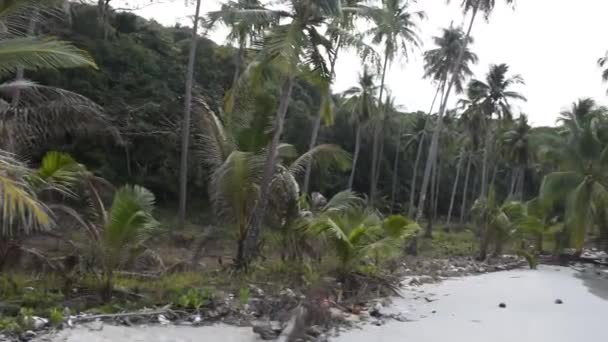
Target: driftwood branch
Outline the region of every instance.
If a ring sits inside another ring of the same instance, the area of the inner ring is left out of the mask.
[[[92,321],[97,320],[107,320],[111,319],[120,318],[140,316],[152,316],[164,314],[174,312],[170,309],[171,305],[170,304],[158,310],[151,310],[131,312],[120,313],[114,314],[103,314],[87,316],[83,316],[73,319],[73,323],[79,323]]]

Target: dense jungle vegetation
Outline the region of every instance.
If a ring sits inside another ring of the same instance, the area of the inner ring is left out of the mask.
[[[78,282],[92,284],[106,301],[111,300],[118,272],[146,269],[139,261],[165,265],[171,252],[154,248],[162,242],[177,245],[194,235],[192,266],[205,250],[230,250],[227,262],[246,273],[271,259],[301,265],[300,272],[329,272],[343,277],[381,274],[384,265],[429,238],[470,233],[478,259],[501,254],[504,249],[531,257],[547,252],[559,254],[568,247],[579,253],[586,244],[608,248],[608,110],[590,98],[572,99],[571,108],[556,114],[556,127],[531,127],[525,114],[514,111],[514,104],[527,98],[513,88],[526,80],[504,60],[490,66],[485,74],[474,75],[470,67],[477,62],[474,37],[476,21],[489,20],[495,6],[511,5],[513,1],[462,0],[466,27],[448,26],[433,38],[433,46],[420,47],[419,24],[434,13],[412,12],[411,1],[291,0],[273,6],[257,0],[228,0],[219,11],[206,13],[198,0],[194,27],[167,27],[125,11],[115,11],[107,0],[88,5],[55,0],[0,0],[0,114],[0,269],[8,278],[22,270],[19,257],[29,253],[63,275],[66,289]],[[410,53],[423,53],[426,77],[438,89],[430,112],[403,112],[385,82],[385,75]],[[335,65],[346,51],[356,52],[366,66],[357,83],[342,93],[332,92]],[[59,264],[27,242],[40,236],[65,241],[69,251]],[[229,28],[232,46],[218,45],[204,35],[220,26]],[[321,259],[333,261],[330,267],[321,266]]]

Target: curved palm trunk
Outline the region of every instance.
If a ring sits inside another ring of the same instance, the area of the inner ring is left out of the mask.
[[[188,158],[190,135],[190,124],[192,91],[194,72],[194,64],[196,55],[198,23],[200,15],[201,0],[197,0],[192,32],[191,43],[188,62],[185,89],[185,93],[184,116],[182,124],[181,158],[180,165],[180,189],[178,221],[178,229],[182,229],[185,225],[187,198],[187,184],[188,162]]]
[[[467,198],[468,190],[469,178],[472,161],[472,156],[470,152],[469,152],[468,156],[466,172],[465,173],[465,177],[463,189],[463,197],[460,210],[460,221],[461,225],[464,222],[465,214],[467,206]]]
[[[353,157],[351,173],[349,178],[348,189],[352,190],[356,168],[357,163],[360,151],[361,130],[361,126],[358,122],[355,140],[355,149]]]
[[[460,175],[464,159],[464,147],[461,153],[461,157],[458,164],[454,184],[451,195],[449,208],[448,211],[446,224],[449,226],[451,219],[452,212],[458,185]]]
[[[418,170],[421,157],[422,153],[422,149],[425,135],[424,129],[420,134],[420,140],[418,146],[417,153],[413,169],[413,173],[411,181],[411,187],[410,192],[408,213],[408,217],[412,217],[414,215],[415,205],[414,207],[416,189],[417,177]],[[432,102],[424,128],[426,129],[429,119],[431,115],[437,98],[441,89],[441,84],[437,84],[437,89]]]
[[[322,119],[320,111],[318,112],[314,122],[313,129],[311,135],[311,139],[309,145],[309,151],[313,149],[316,146]],[[302,192],[304,194],[308,194],[309,190],[310,179],[312,166],[312,158],[307,161],[306,167],[303,187]],[[333,77],[335,69],[335,64],[337,60],[339,50],[341,46],[339,36],[338,40],[334,57],[331,61],[330,71],[330,75]]]
[[[273,138],[267,152],[258,199],[252,213],[247,230],[247,235],[244,245],[241,260],[236,260],[237,266],[242,267],[246,266],[258,253],[258,241],[268,202],[271,182],[274,175],[277,157],[277,149],[279,144],[290,99],[293,86],[293,76],[289,74],[284,81],[281,88],[281,96],[274,124],[274,133]]]
[[[374,200],[376,195],[377,187],[377,177],[376,173],[377,169],[377,165],[379,162],[379,144],[380,136],[382,132],[382,128],[383,120],[380,122],[376,122],[374,131],[372,153],[371,176],[371,180],[369,198],[369,205],[372,206],[374,205]],[[382,107],[382,101],[385,85],[385,79],[388,62],[388,54],[385,50],[385,59],[384,59],[379,98],[380,107]],[[384,111],[384,108],[380,108],[381,111]]]
[[[397,184],[398,176],[397,178],[399,156],[400,154],[401,143],[402,125],[399,125],[395,154],[393,166],[392,184],[391,199],[390,212],[393,213],[396,193]]]
[[[451,79],[448,85],[445,97],[439,111],[438,118],[438,123],[434,129],[429,150],[429,155],[425,167],[419,202],[418,214],[416,216],[416,222],[422,217],[422,210],[426,197],[431,169],[436,158],[438,151],[439,133],[441,132],[442,120],[445,113],[450,94],[456,80],[458,74],[458,70],[463,59],[465,50],[466,50],[472,29],[479,7],[479,2],[477,2],[473,10],[472,15],[466,35],[464,39],[464,43],[460,50],[456,63],[452,66]]]

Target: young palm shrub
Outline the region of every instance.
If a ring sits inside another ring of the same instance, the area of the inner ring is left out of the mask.
[[[339,263],[337,271],[339,277],[347,291],[356,291],[364,282],[377,281],[378,285],[392,288],[387,280],[371,272],[365,272],[365,266],[372,266],[372,269],[388,258],[396,255],[404,244],[406,239],[416,234],[419,228],[416,223],[402,216],[398,215],[382,218],[378,212],[367,209],[362,205],[363,200],[350,191],[343,191],[334,196],[317,216],[310,221],[309,229],[312,233],[323,237],[335,252]]]
[[[104,300],[111,299],[113,287],[113,277],[115,270],[121,268],[133,257],[142,250],[144,243],[158,225],[152,214],[155,200],[154,195],[144,187],[126,185],[119,189],[116,193],[110,210],[103,213],[102,220],[95,229],[90,229],[95,248],[103,271],[103,276],[101,288],[101,295]]]
[[[487,253],[491,242],[495,243],[494,257],[502,254],[503,246],[508,239],[511,232],[512,224],[502,205],[497,201],[494,189],[490,189],[487,198],[482,196],[475,201],[471,209],[471,213],[474,219],[475,223],[479,225],[484,231],[481,232],[480,250],[479,259],[484,261],[487,257]]]

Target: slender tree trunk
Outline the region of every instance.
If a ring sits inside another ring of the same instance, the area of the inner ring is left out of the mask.
[[[481,190],[480,197],[483,198],[487,197],[488,191],[488,179],[489,163],[489,159],[491,143],[491,134],[489,125],[487,125],[486,137],[485,138],[482,165]]]
[[[242,267],[247,265],[258,253],[258,241],[264,219],[270,193],[270,187],[276,166],[277,154],[277,149],[279,144],[283,129],[285,118],[290,100],[293,86],[293,76],[289,74],[284,81],[281,88],[281,96],[275,119],[273,139],[267,153],[258,198],[251,216],[244,247],[244,252],[242,256],[242,260],[237,260],[237,265]]]
[[[322,119],[321,115],[321,111],[319,111],[315,119],[311,135],[311,139],[309,145],[309,151],[316,147],[317,141]],[[312,157],[307,162],[306,167],[303,187],[302,192],[304,194],[308,194],[309,190],[311,172],[312,168]],[[337,60],[338,54],[340,47],[340,39],[338,36],[338,40],[336,45],[336,49],[334,57],[331,61],[330,71],[330,75],[333,77],[335,70],[335,64]]]
[[[467,165],[463,189],[463,197],[460,210],[460,223],[462,224],[464,221],[467,205],[467,198],[469,179],[470,172],[472,161],[472,156],[470,151],[468,155]]]
[[[190,136],[190,121],[191,111],[192,91],[194,75],[194,66],[196,54],[198,34],[197,36],[199,18],[200,14],[201,0],[197,0],[192,32],[186,78],[185,91],[184,117],[182,124],[182,132],[180,170],[180,194],[178,220],[178,229],[184,229],[186,217],[187,195],[188,160]]]
[[[431,107],[429,111],[428,116],[425,122],[424,129],[423,131],[419,133],[420,139],[418,145],[417,153],[413,169],[413,173],[411,183],[410,195],[409,202],[408,217],[413,217],[415,209],[415,196],[416,190],[417,176],[419,164],[421,158],[424,139],[426,133],[425,131],[432,113],[436,100],[440,92],[441,88],[441,84],[437,84],[437,89],[432,102]]]
[[[526,167],[524,166],[520,166],[520,168],[519,172],[520,172],[518,188],[518,198],[521,202],[522,201],[524,200],[525,182],[525,173]]]
[[[433,212],[434,220],[437,221],[438,217],[438,206],[440,191],[441,175],[442,167],[441,169],[442,164],[440,159],[436,162],[437,168],[435,174],[436,179],[435,180],[435,193],[433,205]]]
[[[422,217],[422,210],[426,197],[432,164],[436,158],[438,151],[439,135],[442,128],[442,119],[445,113],[450,93],[458,75],[459,68],[463,58],[477,13],[479,6],[479,2],[477,2],[473,10],[469,26],[457,59],[455,64],[450,68],[452,69],[450,81],[438,115],[438,122],[433,132],[429,149],[429,155],[427,158],[419,200],[419,206],[418,213],[416,216],[416,222]]]
[[[417,178],[417,174],[418,168],[422,153],[424,143],[425,131],[419,133],[420,136],[418,144],[417,153],[413,169],[413,173],[411,181],[411,187],[410,191],[409,202],[408,217],[412,217],[414,215],[415,205],[414,207]]]
[[[358,121],[357,126],[355,141],[355,149],[353,157],[351,173],[349,178],[348,189],[352,190],[353,186],[356,167],[360,151],[361,129],[361,125]]]
[[[512,169],[511,178],[510,188],[508,197],[510,197],[514,194],[515,190],[515,187],[518,176],[519,171],[517,167],[513,167]]]
[[[315,148],[317,142],[318,134],[320,129],[322,118],[319,112],[316,117],[314,122],[311,139],[309,145],[309,151]],[[306,164],[306,167],[303,187],[302,190],[302,194],[308,194],[309,190],[310,179],[312,167],[312,158],[309,158]]]
[[[373,141],[372,153],[371,176],[371,180],[369,198],[369,205],[373,207],[376,194],[377,186],[376,180],[377,178],[376,173],[377,167],[377,163],[379,163],[379,142],[382,131],[383,118],[380,118],[379,122],[375,122]],[[382,106],[382,100],[384,92],[385,84],[385,79],[388,62],[388,54],[385,50],[385,59],[384,59],[379,98],[380,107]],[[381,112],[384,114],[384,109],[380,108]]]
[[[448,211],[446,224],[449,226],[450,225],[451,217],[458,185],[458,183],[461,171],[464,161],[464,156],[465,152],[463,147],[461,152],[460,159],[458,164],[454,183],[450,200],[450,203]]]
[[[234,91],[237,87],[238,81],[240,77],[242,64],[243,64],[245,49],[245,38],[240,36],[239,41],[239,46],[236,54],[235,55],[235,71],[233,75],[232,90]]]
[[[396,148],[393,166],[392,184],[390,212],[393,213],[394,208],[398,177],[397,175],[398,171],[398,164],[400,152],[401,144],[402,125],[399,124],[398,134],[396,144]]]

